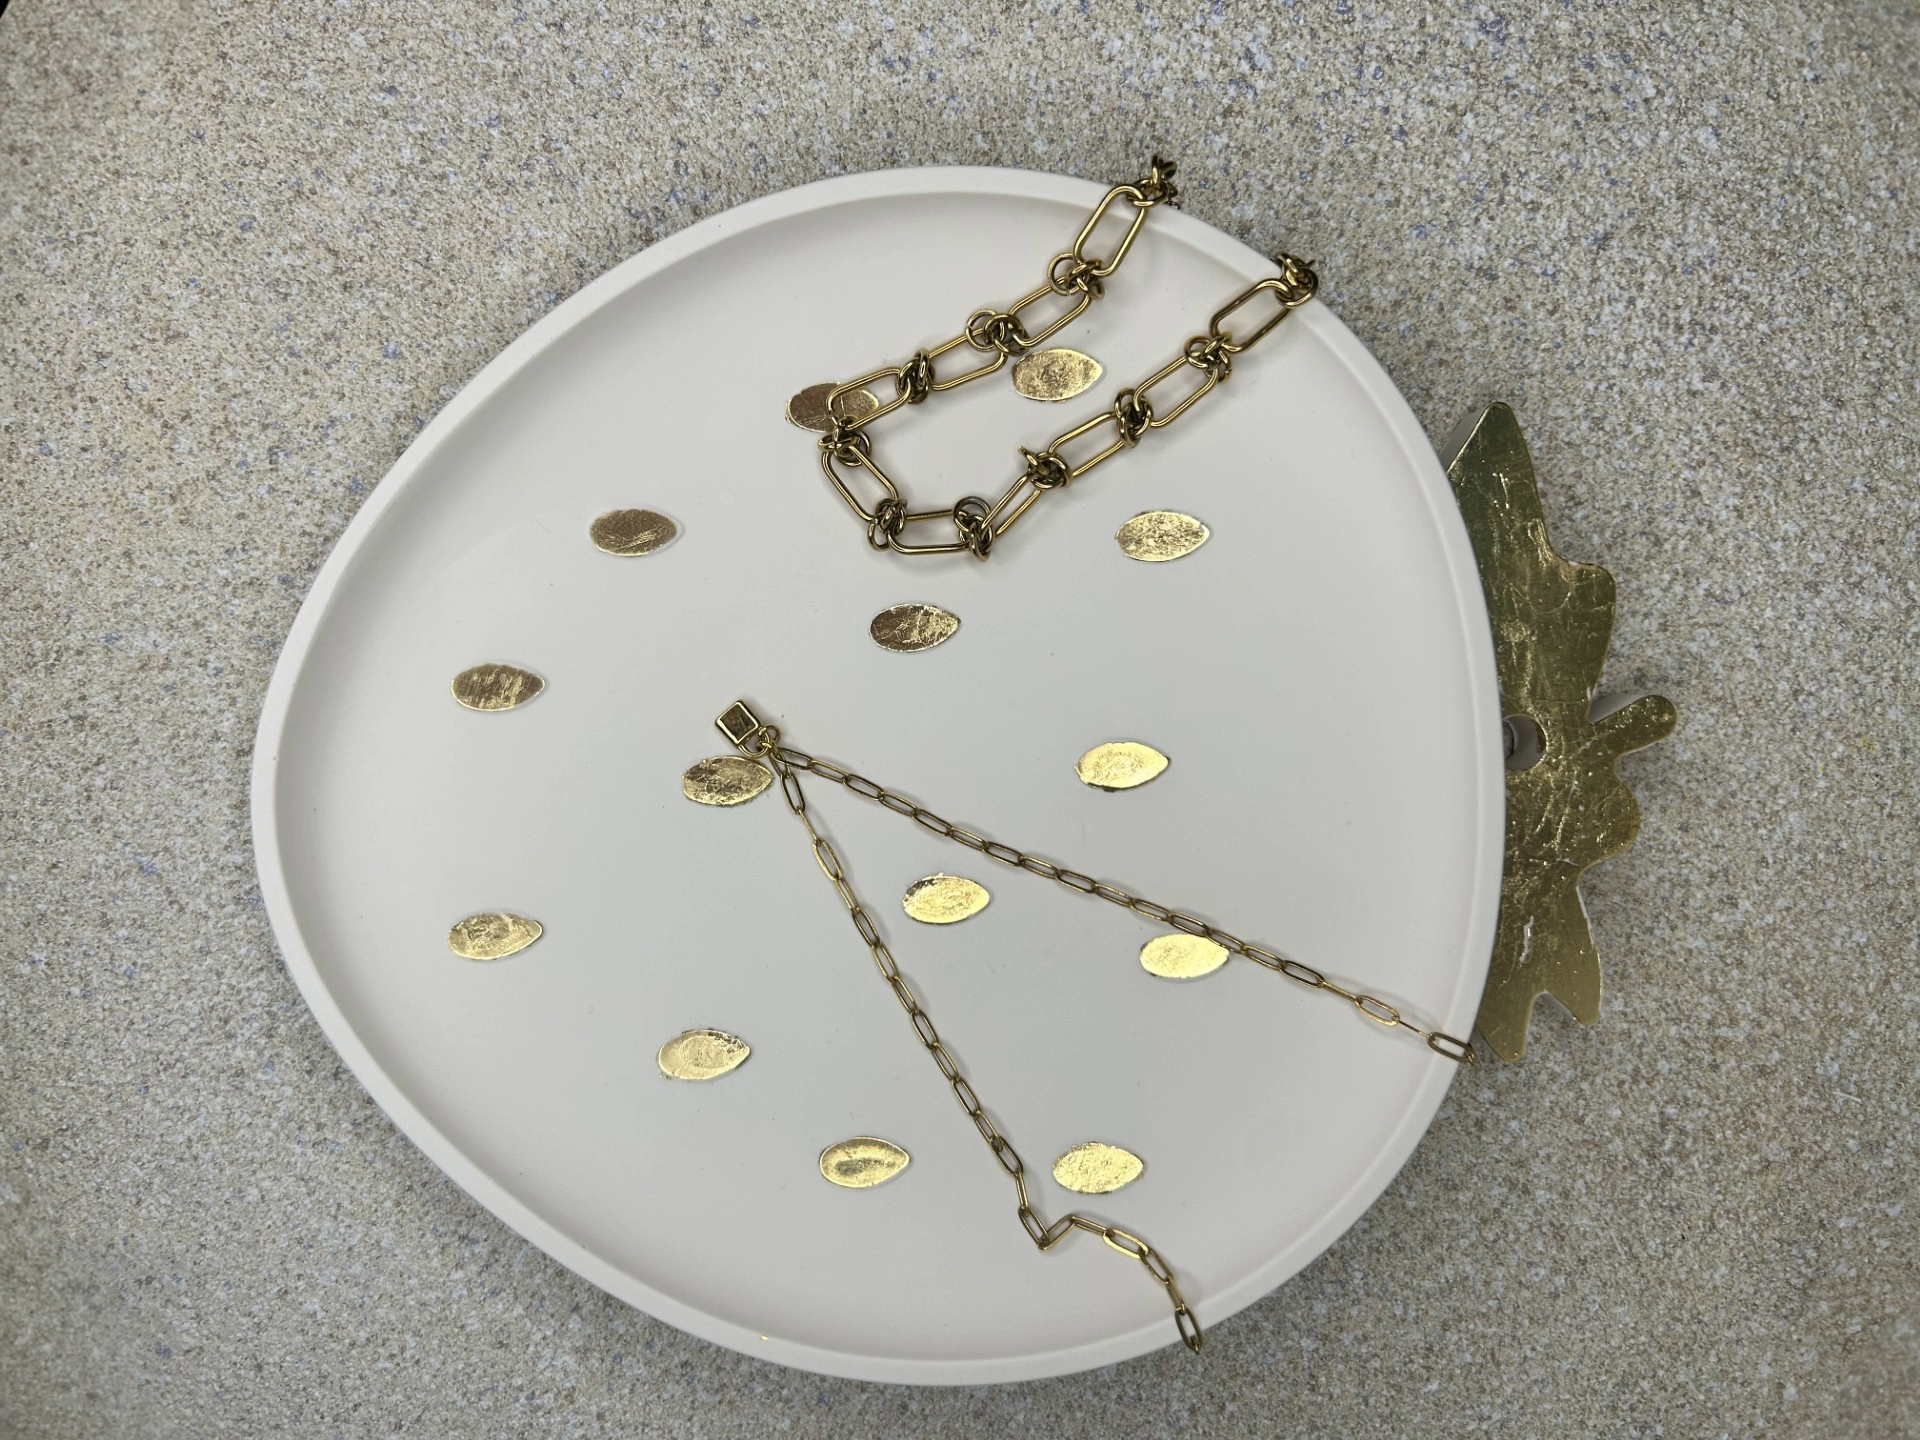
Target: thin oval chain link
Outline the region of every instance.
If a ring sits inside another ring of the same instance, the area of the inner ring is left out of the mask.
[[[760,724],[743,705],[734,707],[751,721],[751,727],[729,728],[730,711],[721,720],[722,730],[743,753],[767,763],[778,774],[785,803],[806,829],[814,858],[838,894],[881,975],[908,1016],[916,1034],[1000,1166],[1017,1187],[1019,1223],[1043,1253],[1076,1228],[1097,1235],[1118,1252],[1138,1261],[1169,1296],[1181,1341],[1196,1354],[1204,1347],[1203,1330],[1182,1296],[1172,1269],[1155,1249],[1141,1237],[1078,1213],[1064,1214],[1050,1224],[1042,1223],[1030,1200],[1024,1164],[1015,1147],[996,1126],[899,969],[880,931],[853,889],[835,849],[813,824],[796,771],[804,769],[820,773],[817,761],[779,745],[779,729]]]
[[[777,732],[766,755],[784,777],[801,770],[838,784],[945,837],[1009,866],[1049,879],[1079,893],[1097,897],[1182,932],[1204,938],[1285,977],[1349,1002],[1360,1014],[1387,1028],[1402,1028],[1421,1038],[1436,1053],[1459,1064],[1477,1064],[1477,1054],[1470,1041],[1419,1025],[1386,1000],[1346,988],[1318,970],[1229,933],[1196,916],[1144,898],[1118,887],[951,823],[901,795],[845,769],[792,748],[777,745]]]

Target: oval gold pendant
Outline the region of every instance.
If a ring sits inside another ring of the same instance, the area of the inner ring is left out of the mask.
[[[1210,529],[1196,518],[1175,511],[1152,511],[1133,516],[1115,534],[1122,550],[1129,558],[1150,563],[1163,563],[1191,554],[1210,538]]]
[[[726,807],[747,803],[762,793],[772,784],[773,776],[766,766],[742,756],[719,756],[698,761],[683,774],[683,791],[687,798],[699,804]]]
[[[533,919],[504,912],[485,912],[465,917],[450,928],[447,941],[449,949],[464,958],[479,961],[492,961],[514,954],[533,944],[544,934],[543,926]]]
[[[1030,353],[1015,364],[1012,371],[1013,387],[1024,397],[1045,402],[1059,402],[1078,396],[1098,381],[1103,372],[1101,364],[1092,357],[1065,346]]]
[[[451,693],[458,703],[469,709],[484,712],[496,712],[512,709],[531,700],[545,689],[545,680],[533,673],[505,663],[488,663],[471,667],[459,673],[451,683]]]
[[[1144,969],[1159,978],[1178,979],[1197,978],[1211,973],[1224,965],[1230,954],[1226,948],[1204,937],[1177,932],[1156,937],[1142,947],[1139,958]]]
[[[1123,1148],[1099,1142],[1087,1142],[1069,1149],[1054,1162],[1053,1177],[1064,1188],[1081,1194],[1107,1194],[1122,1188],[1140,1177],[1145,1167],[1140,1157]]]
[[[1086,752],[1076,766],[1080,780],[1089,785],[1111,791],[1133,788],[1147,783],[1163,773],[1169,764],[1169,758],[1152,747],[1139,742],[1123,741],[1104,744]]]
[[[931,604],[916,603],[895,605],[879,613],[870,622],[870,635],[883,648],[902,653],[913,653],[933,648],[951,638],[960,627],[959,616]]]
[[[589,531],[591,540],[598,549],[609,554],[628,557],[649,555],[663,548],[677,537],[678,527],[670,518],[647,509],[622,509],[605,513],[593,520]]]
[[[690,1081],[707,1081],[736,1069],[750,1057],[751,1047],[738,1037],[713,1029],[698,1029],[684,1032],[663,1044],[657,1053],[657,1063],[663,1075],[669,1078]]]
[[[832,429],[832,419],[827,408],[827,397],[838,387],[836,382],[826,382],[807,387],[790,398],[786,412],[788,420],[796,426],[823,433]],[[870,391],[860,388],[841,395],[839,403],[841,418],[850,423],[856,423],[874,413],[879,407],[879,401]]]
[[[820,1172],[829,1182],[844,1188],[870,1188],[884,1183],[901,1173],[911,1161],[906,1151],[887,1141],[873,1137],[857,1137],[826,1148],[819,1157]]]
[[[941,873],[925,877],[909,886],[903,898],[903,908],[908,916],[923,923],[942,925],[957,923],[977,914],[989,904],[991,896],[985,888],[969,878]]]

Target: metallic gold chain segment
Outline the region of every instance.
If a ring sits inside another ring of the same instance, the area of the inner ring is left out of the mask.
[[[832,389],[825,406],[838,428],[828,434],[853,435],[904,405],[919,405],[931,394],[944,393],[998,371],[1009,360],[1044,342],[1086,311],[1104,292],[1104,281],[1120,268],[1153,207],[1176,202],[1175,163],[1153,156],[1147,175],[1133,183],[1113,186],[1092,211],[1070,247],[1050,260],[1045,281],[1000,312],[985,306],[970,314],[960,334],[931,348],[923,348],[899,365],[882,367]],[[855,421],[843,421],[837,401],[844,394],[883,379],[893,380],[895,396]],[[1089,244],[1115,205],[1123,199],[1134,208],[1111,256],[1103,260],[1088,253]],[[936,373],[936,362],[963,344],[994,358],[958,375],[942,379]],[[1064,311],[1030,332],[1023,315],[1051,295],[1069,301]]]
[[[1228,301],[1211,317],[1207,334],[1190,337],[1177,358],[1136,385],[1119,391],[1106,411],[1058,434],[1039,452],[1021,448],[1026,467],[994,503],[969,495],[940,510],[910,510],[897,484],[873,456],[871,439],[861,427],[893,407],[888,405],[857,422],[836,422],[819,440],[821,469],[854,513],[866,524],[870,546],[906,554],[938,554],[968,551],[984,561],[996,540],[1012,528],[1042,494],[1068,484],[1138,443],[1142,436],[1168,427],[1231,375],[1234,357],[1247,351],[1314,295],[1319,281],[1310,263],[1282,253],[1275,257],[1282,273],[1256,282]],[[1276,308],[1250,334],[1238,338],[1225,327],[1227,319],[1264,293],[1270,293]],[[1198,382],[1161,414],[1153,407],[1151,393],[1188,367],[1200,372]],[[907,543],[901,536],[909,524],[950,520],[958,535],[952,542]],[[865,472],[884,492],[870,508],[857,497],[841,473]],[[1111,425],[1113,435],[1103,446],[1075,460],[1064,450]],[[839,388],[846,389],[874,378],[869,376]]]
[[[803,769],[819,772],[819,763],[779,745],[778,728],[761,724],[742,701],[720,717],[719,728],[742,753],[768,764],[777,774],[787,806],[805,827],[815,860],[835,888],[880,973],[907,1014],[916,1034],[1000,1166],[1017,1187],[1019,1223],[1040,1250],[1047,1251],[1075,1228],[1097,1235],[1119,1253],[1137,1260],[1170,1298],[1179,1337],[1190,1350],[1198,1353],[1205,1343],[1201,1326],[1184,1301],[1171,1268],[1149,1243],[1125,1230],[1073,1212],[1044,1225],[1031,1204],[1022,1157],[998,1129],[906,981],[874,921],[854,891],[833,845],[814,827],[796,771]]]
[[[895,366],[887,366],[834,387],[826,403],[832,424],[818,442],[822,472],[865,527],[870,547],[906,554],[971,553],[982,560],[1043,493],[1066,485],[1175,420],[1231,375],[1233,358],[1253,346],[1317,291],[1318,279],[1310,263],[1285,254],[1275,256],[1281,273],[1250,285],[1212,315],[1207,333],[1189,338],[1178,357],[1145,380],[1116,394],[1108,410],[1057,435],[1038,453],[1021,447],[1026,467],[996,501],[966,495],[944,509],[912,510],[895,480],[876,459],[866,426],[895,410],[981,378],[1055,334],[1102,296],[1104,278],[1119,268],[1152,207],[1175,199],[1171,164],[1156,157],[1147,178],[1109,190],[1070,248],[1050,262],[1047,282],[1002,311],[978,309],[960,334]],[[1125,197],[1136,209],[1111,258],[1101,261],[1086,254],[1086,246],[1114,204]],[[836,402],[845,394],[888,377],[894,382],[894,397],[858,419],[842,419]],[[1277,308],[1248,335],[1236,338],[1225,322],[1264,291],[1270,292]],[[938,376],[935,362],[964,343],[995,358],[946,380]],[[1189,366],[1202,378],[1162,414],[1155,411],[1150,394]],[[1049,295],[1078,298],[1035,333],[1028,331],[1021,313]],[[908,525],[944,521],[953,524],[955,540],[909,544],[903,537]],[[1075,461],[1063,450],[1111,424],[1114,434],[1102,447]],[[850,483],[863,473],[879,493],[869,506]]]
[[[790,747],[779,746],[775,738],[767,755],[784,774],[802,770],[840,785],[922,825],[926,829],[1007,865],[1054,881],[1081,894],[1092,895],[1184,933],[1199,936],[1294,981],[1347,1001],[1362,1015],[1387,1028],[1402,1028],[1421,1038],[1436,1053],[1459,1064],[1476,1064],[1477,1054],[1470,1041],[1424,1028],[1383,999],[1343,987],[1316,969],[1230,934],[1195,916],[1146,899],[1118,887],[983,836],[941,818],[907,798],[854,773]]]

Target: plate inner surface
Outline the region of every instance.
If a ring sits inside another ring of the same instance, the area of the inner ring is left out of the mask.
[[[1231,382],[1174,426],[1037,506],[988,563],[875,555],[782,409],[794,390],[898,359],[1028,288],[1101,187],[1012,171],[911,171],[822,183],[727,213],[633,258],[534,327],[439,415],[364,507],[313,588],[270,691],[256,771],[256,833],[267,900],[289,964],[336,1046],[403,1130],[506,1223],[610,1291],[697,1334],[793,1365],[872,1379],[979,1383],[1059,1373],[1134,1356],[1175,1338],[1160,1288],[1090,1235],[1038,1255],[1016,1221],[1014,1195],[882,983],[776,791],[732,810],[687,803],[681,772],[725,748],[712,717],[744,696],[793,743],[908,793],[949,819],[1197,913],[1464,1034],[1484,980],[1501,854],[1498,721],[1479,586],[1438,465],[1407,408],[1350,333],[1313,304],[1238,362]],[[1078,1206],[1146,1237],[1168,1257],[1202,1322],[1214,1327],[1315,1257],[1375,1199],[1425,1130],[1453,1070],[1418,1044],[1241,960],[1188,984],[1155,980],[1136,959],[1154,926],[977,856],[822,781],[808,795],[927,1010],[1027,1166],[1043,1216]],[[875,427],[876,449],[918,505],[999,493],[1032,448],[1163,362],[1267,261],[1189,216],[1159,210],[1091,315],[1059,337],[1107,369],[1080,400],[1040,406],[998,376]],[[1088,1139],[1124,1146],[1147,1161],[1145,1177],[1111,1197],[1070,1196],[1049,1179],[1053,1158]],[[654,1057],[663,1040],[705,1026],[742,1037],[752,1059],[711,1084],[664,1080]],[[900,1144],[912,1166],[882,1188],[847,1192],[820,1180],[821,1148],[863,1134]],[[548,682],[537,700],[500,715],[464,711],[447,694],[453,675],[484,660],[523,666]],[[1128,517],[1159,508],[1198,516],[1213,538],[1167,565],[1129,561],[1113,537]],[[482,910],[532,916],[546,931],[527,951],[482,965],[448,951],[448,925]],[[906,886],[942,870],[986,884],[993,903],[962,925],[917,926],[900,912]],[[1144,740],[1173,761],[1140,790],[1108,794],[1079,783],[1075,760],[1099,742]],[[935,603],[961,617],[954,638],[919,655],[876,646],[867,623],[899,602]],[[674,519],[679,538],[644,559],[602,555],[587,536],[597,514],[640,506]]]

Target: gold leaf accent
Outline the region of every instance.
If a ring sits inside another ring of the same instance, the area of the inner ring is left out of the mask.
[[[1210,538],[1210,529],[1198,519],[1180,512],[1162,510],[1139,513],[1121,526],[1115,537],[1128,558],[1150,563],[1160,563],[1177,559],[1192,553]]]
[[[908,887],[903,898],[903,906],[908,916],[923,923],[943,925],[957,923],[976,914],[987,906],[991,897],[985,887],[965,877],[939,873],[922,878]]]
[[[1102,365],[1092,357],[1067,347],[1056,347],[1029,354],[1016,363],[1011,371],[1014,388],[1024,397],[1045,402],[1059,402],[1078,396],[1097,382],[1104,371]]]
[[[690,1081],[707,1081],[734,1070],[749,1058],[751,1049],[747,1042],[734,1035],[713,1029],[695,1029],[677,1035],[662,1045],[657,1053],[657,1063],[662,1073],[669,1078]]]
[[[939,607],[930,604],[915,603],[895,605],[879,613],[870,623],[870,633],[875,642],[887,649],[903,653],[923,651],[934,647],[951,638],[960,627],[959,617]]]
[[[1077,771],[1080,779],[1086,784],[1111,791],[1134,788],[1153,780],[1165,770],[1170,762],[1166,756],[1152,747],[1139,742],[1123,741],[1106,743],[1088,751],[1078,760]]]
[[[485,912],[466,917],[452,926],[448,934],[448,949],[467,959],[479,961],[497,960],[521,951],[540,939],[544,932],[541,924],[533,919],[503,912]]]
[[[590,537],[597,548],[609,554],[628,557],[650,555],[670,544],[679,533],[677,524],[668,517],[648,509],[621,509],[602,514],[590,525]]]
[[[1447,471],[1477,558],[1491,622],[1503,713],[1516,731],[1525,720],[1540,742],[1531,766],[1514,757],[1506,776],[1506,853],[1495,941],[1476,1026],[1503,1059],[1521,1058],[1536,998],[1550,993],[1582,1022],[1593,1023],[1600,1013],[1601,972],[1578,885],[1586,868],[1632,846],[1641,818],[1634,797],[1614,771],[1619,757],[1671,734],[1678,712],[1664,696],[1646,696],[1596,717],[1592,697],[1598,687],[1614,620],[1615,583],[1605,568],[1568,562],[1553,550],[1547,535],[1530,453],[1511,408],[1496,403],[1475,419]]]
[[[1140,962],[1148,972],[1160,978],[1177,979],[1197,978],[1211,973],[1224,965],[1230,953],[1225,947],[1204,937],[1177,932],[1159,936],[1147,942],[1140,951]]]
[[[546,682],[536,674],[505,663],[487,663],[471,667],[457,674],[451,685],[452,696],[464,707],[480,712],[495,712],[508,710],[530,701],[544,690]]]
[[[910,1156],[901,1148],[887,1141],[873,1137],[856,1137],[825,1148],[819,1158],[820,1173],[830,1182],[843,1188],[863,1189],[880,1185],[900,1174],[910,1164]]]
[[[1099,1142],[1087,1142],[1067,1150],[1054,1162],[1053,1175],[1057,1183],[1068,1190],[1084,1194],[1107,1194],[1124,1187],[1140,1177],[1146,1167],[1140,1157],[1123,1148]]]
[[[742,756],[718,756],[696,762],[683,774],[683,790],[687,798],[699,804],[724,807],[744,804],[764,792],[772,783],[772,774],[764,765]]]
[[[807,387],[790,398],[786,412],[789,422],[802,428],[824,433],[832,429],[832,419],[827,408],[827,398],[839,382],[825,382]],[[842,418],[850,423],[855,423],[878,410],[881,402],[869,391],[861,387],[842,395],[838,403]]]

